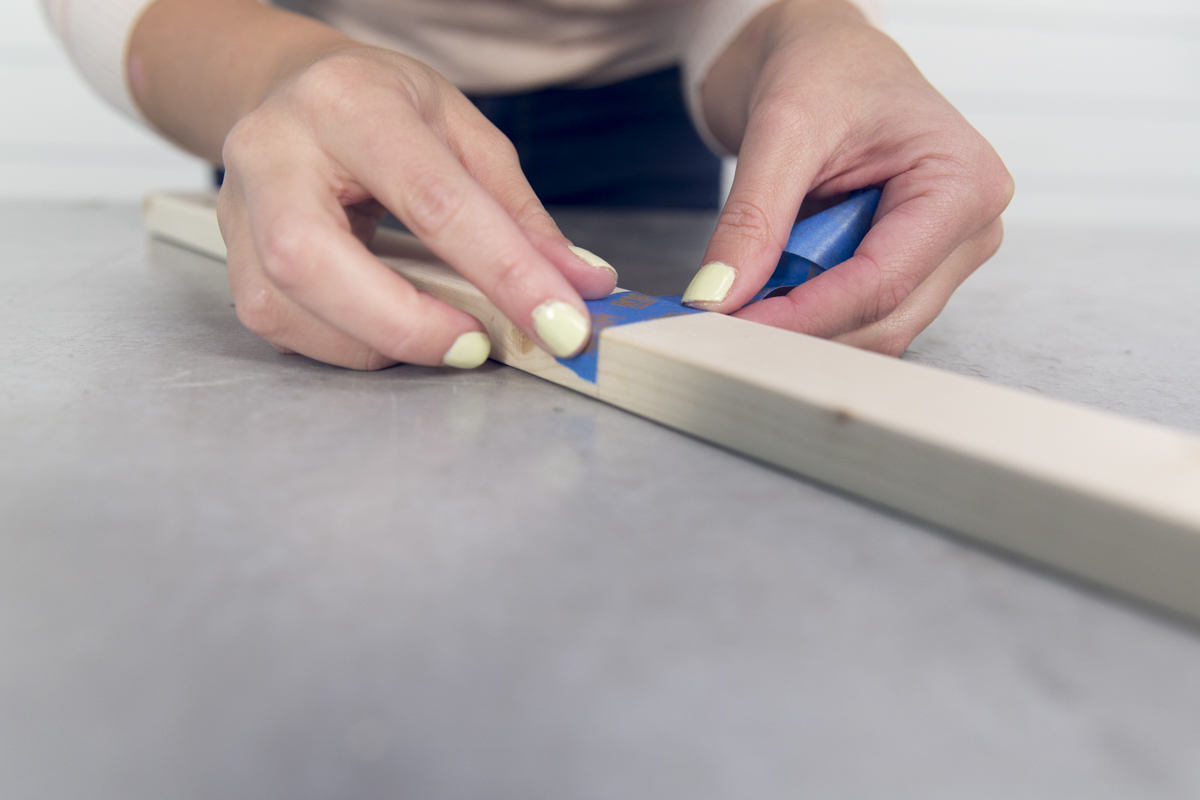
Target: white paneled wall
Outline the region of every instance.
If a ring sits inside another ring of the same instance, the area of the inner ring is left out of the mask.
[[[37,0],[0,0],[0,198],[139,199],[149,187],[195,188],[209,184],[209,166],[159,139],[106,105],[84,84],[46,26]]]
[[[1200,226],[1200,0],[885,0],[885,24],[929,77],[995,145],[1018,180],[1018,192],[1009,219],[1108,224]],[[103,105],[79,79],[44,25],[36,0],[0,0],[0,197],[134,198],[150,187],[195,187],[207,182],[206,166],[153,137]]]
[[[1196,0],[889,0],[885,25],[932,81],[995,146],[1016,178],[1017,194],[1008,217],[1015,220],[1078,221],[1083,223],[1200,226],[1200,2]]]

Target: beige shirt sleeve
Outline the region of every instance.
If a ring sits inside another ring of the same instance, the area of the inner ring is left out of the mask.
[[[131,117],[143,121],[128,85],[125,65],[130,36],[140,16],[153,0],[41,0],[48,21],[83,76],[106,100]]]
[[[664,4],[663,0],[622,0],[630,18],[612,26],[598,55],[584,52],[585,64],[567,71],[577,81],[591,72],[594,80],[610,80],[677,59],[682,63],[685,98],[694,125],[713,152],[726,154],[708,130],[701,107],[701,88],[711,66],[755,14],[777,0],[694,0]],[[521,70],[514,71],[512,58],[493,59],[491,65],[472,57],[484,30],[445,3],[424,4],[428,27],[443,34],[446,63],[459,64],[462,75],[447,76],[464,86],[488,86],[498,80],[497,89],[519,91],[542,87],[562,76],[566,55],[551,45],[564,34],[562,0],[549,1],[540,13],[539,3],[526,0],[497,0],[487,6],[498,26],[533,28],[551,44],[543,49],[529,45],[521,47]],[[126,62],[130,37],[139,17],[154,0],[41,0],[49,22],[87,81],[110,103],[133,118],[143,120],[128,84]],[[390,25],[392,12],[403,13],[405,2],[306,0],[306,11],[330,11],[330,23],[371,42],[369,19],[382,13]],[[871,17],[879,0],[856,0]],[[674,6],[674,14],[661,14],[663,8]]]

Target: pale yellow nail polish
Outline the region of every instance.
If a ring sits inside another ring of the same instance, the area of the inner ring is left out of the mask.
[[[537,307],[532,314],[535,330],[552,354],[559,357],[569,357],[579,350],[587,340],[590,332],[590,321],[570,304],[562,301],[549,301]]]
[[[683,304],[698,303],[716,303],[724,300],[732,286],[737,274],[736,269],[721,262],[710,262],[702,267],[693,278],[683,295],[682,300]]]
[[[569,245],[568,249],[591,267],[606,269],[616,277],[617,273],[614,267],[605,260],[588,250],[574,245]]]
[[[461,369],[472,369],[481,365],[488,357],[490,353],[490,340],[486,334],[478,331],[473,331],[460,335],[444,356],[442,361],[444,365]]]

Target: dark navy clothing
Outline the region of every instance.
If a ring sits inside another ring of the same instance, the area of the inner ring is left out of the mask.
[[[721,160],[710,152],[694,130],[684,104],[678,67],[611,85],[586,89],[554,88],[519,95],[469,96],[476,106],[515,144],[522,168],[539,198],[547,205],[580,205],[617,207],[718,208]]]
[[[721,160],[709,151],[693,128],[683,101],[680,72],[675,68],[601,87],[581,89],[553,88],[517,95],[476,95],[469,98],[515,145],[524,172],[538,197],[547,205],[714,209],[718,208]],[[218,168],[215,178],[219,186],[224,172]]]

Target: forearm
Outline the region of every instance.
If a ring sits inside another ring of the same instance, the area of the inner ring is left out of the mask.
[[[704,81],[702,92],[703,113],[710,130],[720,143],[734,153],[738,153],[759,78],[769,57],[783,46],[803,47],[802,38],[833,35],[838,29],[859,29],[870,26],[861,9],[848,0],[781,0],[759,12],[714,63]]]
[[[142,16],[131,37],[127,64],[130,85],[141,112],[163,133],[188,150],[215,163],[220,163],[222,146],[228,132],[240,118],[258,106],[274,86],[318,57],[359,44],[322,23],[251,0],[157,0]]]

